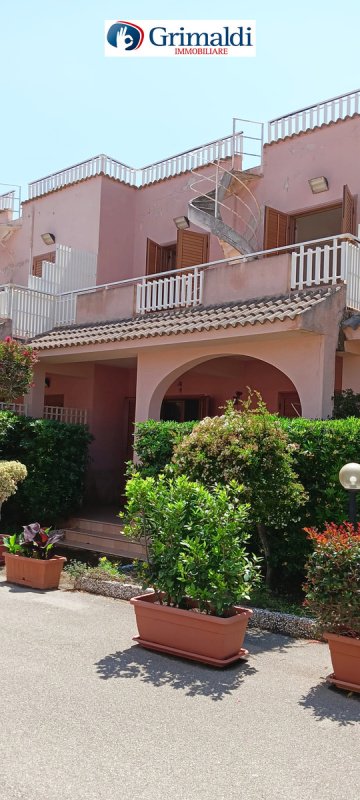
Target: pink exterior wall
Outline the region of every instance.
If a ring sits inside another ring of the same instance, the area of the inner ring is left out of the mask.
[[[327,203],[341,202],[343,185],[347,183],[352,194],[360,193],[360,162],[358,156],[360,137],[360,117],[355,117],[274,143],[264,148],[264,177],[256,183],[254,193],[259,203],[269,205],[279,210],[293,212],[312,208]],[[328,179],[329,190],[320,194],[313,194],[308,183],[309,178],[324,176]]]
[[[58,243],[94,253],[98,252],[101,185],[101,176],[72,185],[23,204],[22,217],[22,225],[0,249],[0,283],[10,282],[26,285],[33,257],[54,250],[54,246],[46,246],[40,237],[42,233],[49,232],[54,234]]]
[[[102,179],[101,196],[101,205],[99,223],[99,242],[97,280],[98,284],[117,281],[133,276],[133,261],[134,243],[138,234],[135,225],[135,212],[138,195],[138,189],[105,177]]]
[[[191,173],[186,173],[181,175],[147,186],[138,191],[137,198],[135,224],[136,236],[134,242],[133,275],[137,276],[145,274],[146,254],[146,242],[148,237],[162,245],[176,243],[177,229],[173,221],[174,216],[187,216],[188,210],[188,202],[202,192],[202,183],[199,190],[194,191],[190,188],[197,178]],[[211,234],[210,239],[209,261],[224,258],[224,254],[216,237]],[[199,227],[191,225],[191,230],[203,232]],[[209,167],[209,173],[213,175],[215,167]],[[207,191],[214,187],[212,183]],[[207,170],[201,171],[204,175]]]
[[[246,360],[239,357],[224,357],[211,360],[182,374],[168,389],[165,396],[180,398],[187,395],[205,395],[210,397],[210,415],[220,414],[227,401],[233,397],[236,391],[242,391],[242,400],[248,396],[247,387],[259,391],[270,411],[278,412],[278,392],[291,392],[296,390],[293,384],[284,373],[267,363],[253,359]],[[179,389],[179,379],[182,385],[180,393]]]

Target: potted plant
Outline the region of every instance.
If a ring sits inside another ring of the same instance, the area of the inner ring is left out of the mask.
[[[27,470],[24,464],[17,461],[0,461],[0,520],[1,518],[1,509],[4,502],[17,491],[17,487],[18,483],[27,477]],[[3,536],[0,534],[0,564],[4,563],[5,546],[3,543]]]
[[[50,531],[50,529],[43,529],[38,522],[23,527],[23,531],[19,534],[14,534],[2,537],[6,549],[5,556],[6,578],[8,582],[26,586],[37,589],[49,589],[58,588],[61,571],[66,561],[66,557],[52,556],[52,547],[63,538],[63,531]]]
[[[360,524],[355,528],[349,521],[341,525],[327,524],[323,533],[313,528],[305,530],[314,545],[314,550],[309,559],[306,569],[306,605],[318,621],[319,630],[329,644],[333,668],[333,673],[328,677],[328,681],[342,688],[360,692]]]
[[[137,473],[128,482],[126,488],[127,503],[125,515],[129,521],[125,528],[125,535],[145,539],[148,557],[145,567],[145,585],[155,589],[152,593],[133,598],[130,602],[134,605],[139,635],[136,640],[144,647],[223,667],[247,655],[243,642],[248,620],[252,612],[237,605],[240,599],[249,597],[249,590],[257,582],[259,574],[258,560],[247,552],[246,545],[249,535],[246,530],[248,507],[242,503],[242,489],[233,481],[227,488],[216,487],[211,492],[199,483],[190,481],[184,476],[169,478],[161,475],[156,479],[150,477],[143,479]]]

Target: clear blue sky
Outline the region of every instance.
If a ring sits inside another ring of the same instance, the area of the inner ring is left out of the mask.
[[[360,59],[359,52],[360,8],[358,0],[348,0],[343,5],[326,0],[305,0],[297,4],[285,0],[241,2],[234,0],[163,0],[143,1],[116,0],[12,0],[2,6],[0,37],[1,83],[0,160],[0,181],[23,184],[101,152],[134,166],[140,166],[231,132],[232,116],[245,117],[264,121],[302,106],[357,88],[360,84]],[[103,54],[103,25],[105,19],[125,19],[248,19],[257,19],[257,57],[250,59],[201,58],[147,59],[106,59]]]

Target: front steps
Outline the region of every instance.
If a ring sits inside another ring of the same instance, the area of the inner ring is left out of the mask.
[[[66,548],[80,550],[86,550],[105,555],[116,556],[120,558],[146,560],[146,556],[145,545],[141,542],[127,538],[122,533],[122,525],[98,520],[77,517],[69,520],[64,529],[64,538],[61,542],[61,547]]]

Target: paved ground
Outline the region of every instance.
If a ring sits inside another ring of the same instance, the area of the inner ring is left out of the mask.
[[[326,645],[300,642],[260,632],[248,635],[247,645],[252,654],[248,663],[221,671],[150,653],[133,644],[132,636],[135,632],[133,608],[124,602],[94,596],[56,591],[46,594],[9,586],[0,580],[0,673],[3,679],[0,700],[0,800],[201,800],[336,800],[358,800],[360,793],[360,698],[327,688],[322,679],[331,669]]]

